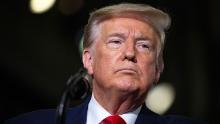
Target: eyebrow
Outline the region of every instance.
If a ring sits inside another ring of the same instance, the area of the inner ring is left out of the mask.
[[[119,37],[125,39],[126,39],[126,35],[123,33],[113,33],[108,36],[109,37]]]
[[[145,40],[151,41],[154,39],[152,39],[147,36],[145,36],[141,34],[135,37],[138,37],[134,39],[136,40],[134,41]],[[124,39],[126,39],[126,34],[122,33],[113,33],[108,36],[109,37],[118,37]]]
[[[144,40],[148,41],[152,41],[153,40],[147,37],[139,37],[134,39],[137,41]]]

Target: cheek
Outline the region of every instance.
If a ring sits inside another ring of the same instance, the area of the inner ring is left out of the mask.
[[[105,45],[99,46],[97,45],[96,53],[94,57],[95,57],[94,64],[98,67],[106,67],[104,68],[97,68],[101,70],[107,68],[108,68],[115,64],[116,64],[116,59],[118,58],[117,56],[119,55],[117,51],[113,51],[108,49]]]
[[[95,52],[98,53],[94,56],[93,67],[94,73],[98,73],[99,75],[102,74],[103,76],[107,74],[105,73],[108,73],[112,67],[113,64],[114,66],[114,62],[111,60],[113,59],[112,56],[111,56],[108,54],[104,52],[97,52],[99,51]]]
[[[140,66],[139,66],[141,70],[142,76],[142,80],[145,85],[148,84],[146,85],[153,83],[155,79],[156,75],[156,59],[150,58],[146,58],[141,60],[145,60],[146,61],[141,61],[140,65],[139,63]]]
[[[106,87],[104,88],[108,87],[111,87],[111,83],[109,81],[113,80],[112,79],[112,69],[114,66],[115,65],[113,61],[112,60],[113,58],[102,53],[103,54],[97,54],[95,58],[94,59],[93,67],[94,73],[94,81],[97,82],[93,84],[95,84],[99,87],[104,87],[102,88]]]

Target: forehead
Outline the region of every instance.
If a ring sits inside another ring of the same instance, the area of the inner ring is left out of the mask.
[[[144,21],[139,20],[131,18],[114,18],[106,20],[99,24],[102,36],[103,35],[108,35],[114,33],[121,33],[129,35],[140,36],[145,36],[154,39],[158,36],[156,32],[152,26],[148,23]]]

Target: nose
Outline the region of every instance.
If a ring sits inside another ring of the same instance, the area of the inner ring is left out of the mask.
[[[127,41],[127,42],[125,46],[124,55],[124,59],[135,63],[137,62],[136,56],[135,45],[134,41],[131,40]]]

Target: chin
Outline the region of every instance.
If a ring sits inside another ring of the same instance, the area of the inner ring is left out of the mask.
[[[132,91],[136,91],[138,88],[137,89],[137,84],[135,82],[131,81],[120,81],[120,83],[119,81],[117,85],[118,89],[119,89],[123,91],[132,92]]]

